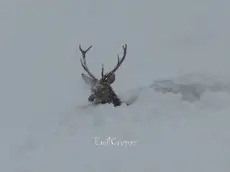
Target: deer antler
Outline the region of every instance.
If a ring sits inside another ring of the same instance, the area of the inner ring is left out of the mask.
[[[81,63],[81,64],[84,69],[88,74],[88,75],[94,79],[96,79],[96,78],[89,70],[86,63],[86,53],[91,49],[92,45],[87,49],[86,50],[82,50],[81,45],[79,45],[79,48],[82,54],[83,59],[80,59]]]
[[[121,57],[121,61],[119,55],[117,55],[117,60],[118,60],[117,64],[114,68],[113,70],[112,70],[108,73],[105,75],[108,76],[113,75],[116,71],[121,65],[125,59],[127,52],[127,44],[126,44],[122,46],[124,51],[123,54],[122,59]],[[104,73],[104,68],[102,64],[102,69],[101,73],[102,77],[105,76]]]
[[[102,64],[101,76],[103,79],[104,73],[104,65]]]

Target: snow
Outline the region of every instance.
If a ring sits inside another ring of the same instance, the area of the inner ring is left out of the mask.
[[[164,172],[228,172],[230,168],[230,137],[229,133],[230,91],[229,67],[230,63],[229,54],[230,39],[229,8],[230,2],[223,0],[216,1],[204,0],[193,0],[183,1],[177,0],[155,1],[119,0],[113,1],[97,0],[70,0],[66,1],[42,0],[27,1],[3,0],[0,3],[0,19],[1,23],[0,36],[0,76],[1,80],[0,93],[0,134],[1,138],[0,147],[0,171],[9,172],[56,172],[71,171],[98,172],[123,172],[151,171]],[[81,108],[86,104],[90,91],[81,78],[80,54],[77,48],[80,43],[84,47],[93,46],[87,56],[90,69],[99,77],[102,63],[107,71],[115,65],[117,53],[122,53],[122,45],[126,42],[128,46],[127,58],[116,74],[116,81],[113,85],[114,90],[124,99],[134,95],[138,97],[133,105],[115,108],[111,105],[103,105],[96,107]],[[166,80],[170,80],[157,91],[154,84]],[[164,93],[164,89],[173,87],[174,92]],[[116,141],[121,145],[115,145],[105,139]],[[199,94],[198,98],[190,99],[194,93]]]

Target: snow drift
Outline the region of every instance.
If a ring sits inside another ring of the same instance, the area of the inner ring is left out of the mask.
[[[224,0],[216,1],[201,0],[185,1],[176,0],[172,1],[140,1],[119,0],[113,1],[97,0],[71,0],[65,1],[43,0],[28,1],[4,0],[0,2],[0,17],[1,21],[0,38],[1,49],[0,54],[0,105],[0,134],[1,138],[0,147],[0,172],[101,172],[154,172],[229,172],[230,144],[229,128],[230,97],[229,93],[230,73],[229,47],[230,45],[229,2]],[[75,51],[80,43],[84,46],[93,45],[92,50],[89,54],[89,67],[96,75],[100,75],[101,64],[104,63],[106,72],[116,64],[116,54],[120,52],[121,44],[128,44],[127,59],[116,74],[116,82],[112,85],[116,92],[123,100],[134,101],[132,105],[115,108],[111,105],[83,108],[78,107],[87,104],[89,92],[80,75],[83,71],[80,65],[80,53]]]

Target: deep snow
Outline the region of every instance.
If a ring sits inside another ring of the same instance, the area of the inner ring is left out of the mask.
[[[185,1],[177,0],[156,1],[118,0],[114,1],[96,0],[69,0],[65,1],[43,0],[28,1],[2,0],[0,4],[0,17],[1,21],[0,38],[0,74],[1,78],[0,101],[1,105],[0,112],[1,139],[0,146],[0,171],[9,172],[74,172],[78,171],[119,172],[155,171],[160,172],[228,172],[230,168],[230,137],[229,133],[230,91],[230,61],[229,57],[230,35],[229,12],[230,2],[223,0],[216,1],[204,0],[191,0]],[[127,59],[117,73],[116,80],[113,86],[118,95],[124,99],[134,95],[138,95],[136,102],[130,107],[123,106],[115,108],[111,105],[85,108],[79,108],[87,104],[89,89],[84,83],[81,77],[80,54],[77,49],[79,44],[86,47],[92,44],[93,48],[88,54],[88,65],[96,75],[100,76],[101,63],[105,63],[105,70],[112,68],[116,62],[116,54],[122,51],[121,45],[128,43]],[[153,84],[160,80],[169,80],[173,82],[176,93],[169,92],[163,93],[153,89]],[[97,146],[98,141],[115,138],[119,141],[133,142],[133,145],[119,146],[110,144]],[[192,101],[187,97],[183,100],[183,95],[194,91],[194,84],[202,88],[199,99]]]

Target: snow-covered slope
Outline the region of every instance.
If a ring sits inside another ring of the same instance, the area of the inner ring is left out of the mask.
[[[230,38],[229,34],[230,2],[222,0],[218,1],[200,0],[181,1],[177,0],[156,1],[118,0],[114,1],[96,0],[70,0],[66,1],[40,0],[29,1],[3,0],[0,4],[0,17],[1,21],[0,38],[0,74],[1,78],[0,95],[0,134],[1,138],[0,147],[0,171],[9,172],[82,172],[105,172],[109,171],[118,172],[156,171],[161,172],[228,172],[230,168],[230,140],[229,129],[230,95],[229,54]],[[101,63],[105,63],[105,70],[112,68],[116,62],[116,54],[122,51],[121,44],[128,43],[128,50],[127,59],[118,71],[113,86],[116,92],[124,99],[134,95],[138,95],[136,102],[130,107],[123,106],[115,108],[111,105],[105,105],[96,107],[82,108],[87,102],[89,91],[81,78],[80,54],[77,49],[79,44],[86,47],[92,44],[93,48],[88,54],[88,62],[91,69],[96,75],[100,76]],[[194,101],[182,96],[195,91],[200,97]],[[164,85],[159,86],[164,89],[156,89],[156,82],[170,80]],[[163,94],[165,88],[175,88],[176,92],[171,90]],[[112,144],[111,140],[116,141],[116,145]],[[202,88],[200,93],[197,87]],[[106,139],[110,139],[107,145]]]

